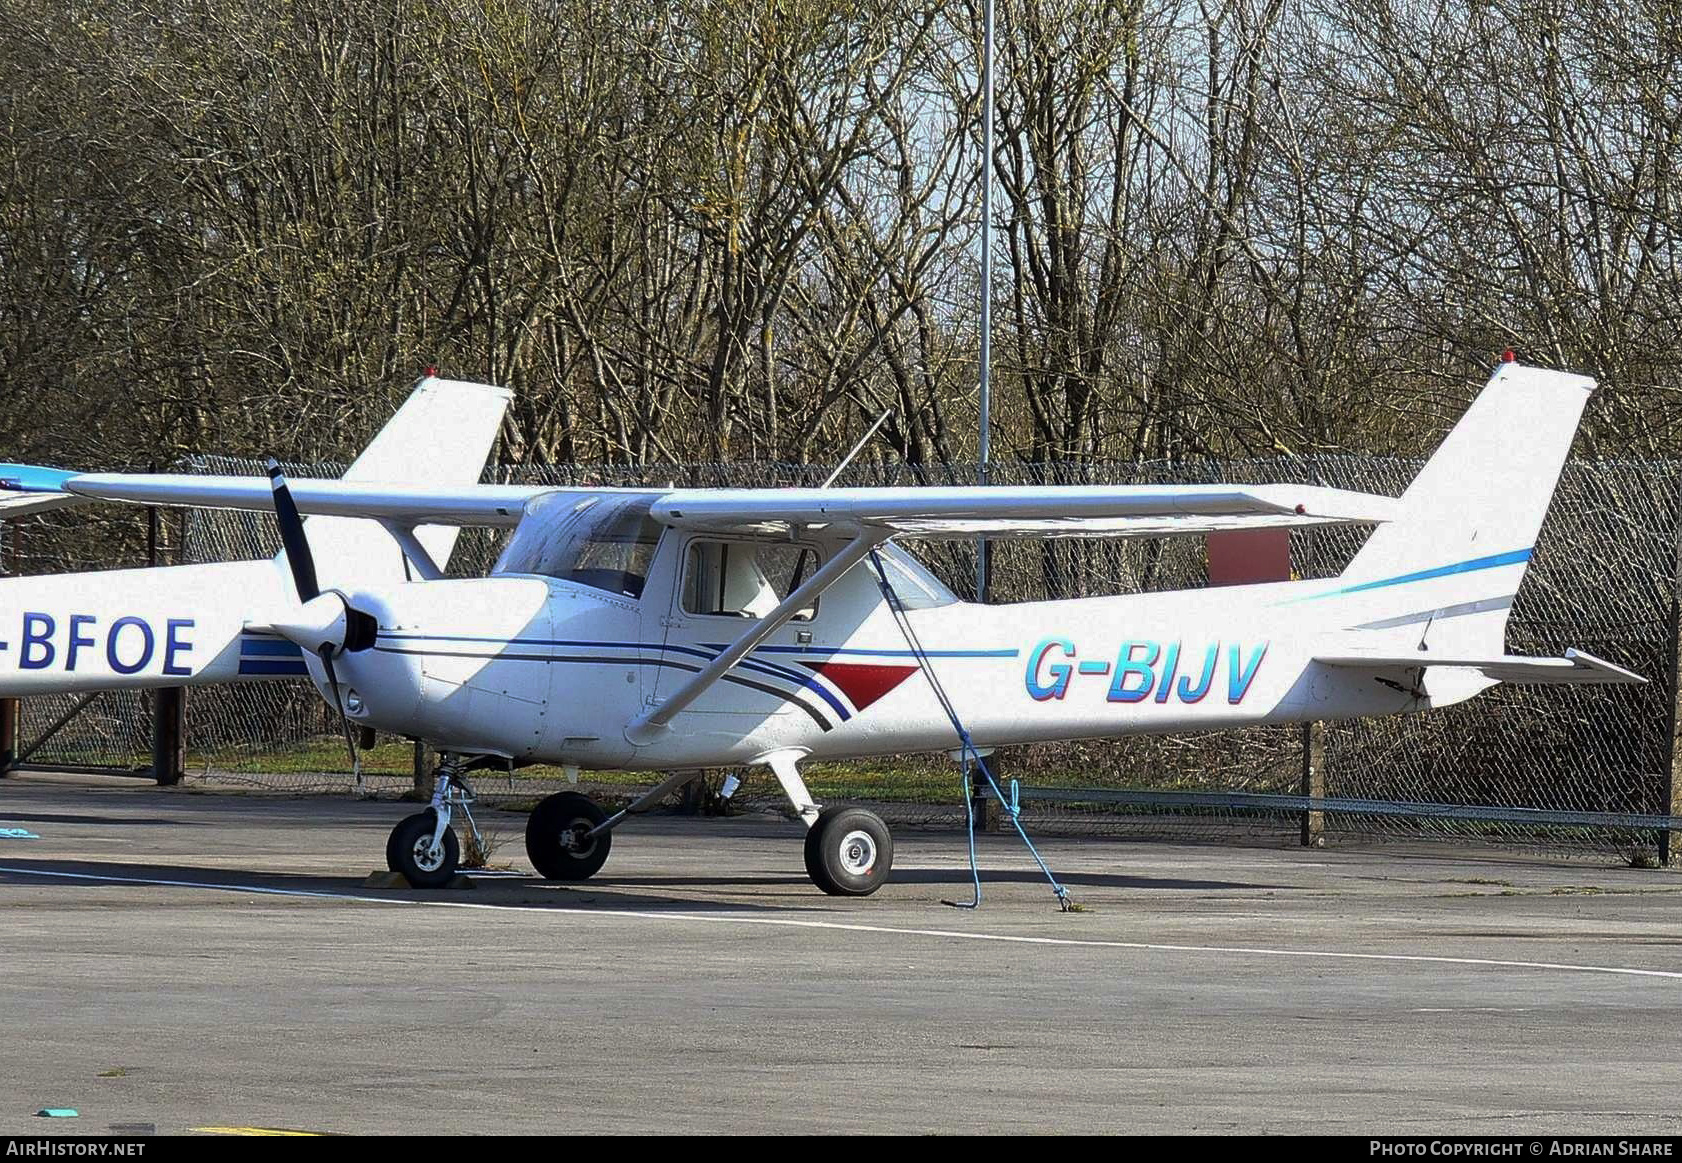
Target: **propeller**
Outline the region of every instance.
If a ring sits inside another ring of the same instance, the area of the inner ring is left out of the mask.
[[[360,778],[360,756],[352,726],[349,720],[333,660],[338,653],[362,650],[372,645],[377,633],[377,619],[354,607],[338,591],[322,592],[301,516],[279,463],[271,457],[267,463],[278,526],[300,605],[294,617],[273,623],[274,631],[316,654],[320,659],[332,693],[333,704],[340,717],[353,768]]]

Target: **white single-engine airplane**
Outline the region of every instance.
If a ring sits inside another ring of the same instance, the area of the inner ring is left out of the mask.
[[[427,377],[341,480],[110,474],[0,465],[0,517],[91,500],[277,512],[285,551],[270,560],[20,578],[0,582],[0,695],[18,696],[124,687],[186,686],[306,675],[346,722],[426,741],[442,753],[432,807],[399,823],[386,846],[389,866],[420,887],[448,883],[459,859],[451,818],[472,800],[465,776],[473,767],[544,762],[590,768],[677,771],[626,811],[655,802],[704,767],[768,766],[807,826],[805,856],[811,879],[829,894],[869,895],[889,876],[893,843],[884,822],[867,810],[816,805],[798,772],[801,762],[953,748],[965,727],[973,747],[1401,713],[1460,702],[1497,683],[1640,683],[1641,677],[1576,650],[1556,659],[1505,655],[1504,627],[1593,381],[1505,361],[1401,499],[1307,486],[1156,486],[620,490],[477,484],[510,397],[504,389]],[[1266,527],[1377,523],[1346,571],[1329,579],[993,606],[962,602],[894,541],[895,537],[1148,536]],[[602,868],[617,823],[583,795],[565,791],[541,801],[527,821],[526,852],[544,878],[582,880]],[[514,530],[488,578],[442,577],[462,525]]]

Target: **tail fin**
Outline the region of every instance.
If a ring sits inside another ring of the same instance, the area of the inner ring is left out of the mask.
[[[1409,648],[1502,653],[1507,619],[1594,382],[1590,378],[1507,363],[1502,365],[1401,498],[1398,519],[1378,528],[1343,573],[1339,593],[1366,595],[1360,606],[1362,629],[1387,631],[1386,639],[1407,643]]]
[[[477,484],[480,480],[511,396],[507,389],[484,384],[444,380],[429,376],[418,383],[412,394],[344,474],[344,481],[440,486]],[[402,581],[408,576],[404,555],[396,540],[374,520],[355,518],[317,516],[306,518],[308,535],[323,587],[344,587]],[[415,535],[438,566],[446,566],[460,529],[453,526],[422,526]]]

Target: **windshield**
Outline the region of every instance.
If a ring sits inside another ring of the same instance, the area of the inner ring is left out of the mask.
[[[958,601],[957,596],[920,562],[907,551],[895,543],[889,542],[879,547],[876,552],[882,564],[888,582],[904,609],[924,609],[947,605]]]
[[[663,526],[648,515],[653,498],[638,494],[582,496],[560,492],[532,499],[496,565],[492,574],[536,574],[626,596],[640,599]]]

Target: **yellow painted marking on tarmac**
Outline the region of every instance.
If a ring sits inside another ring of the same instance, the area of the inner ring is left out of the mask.
[[[191,1128],[192,1132],[218,1135],[256,1137],[323,1137],[328,1132],[281,1128],[229,1126],[204,1126]]]

